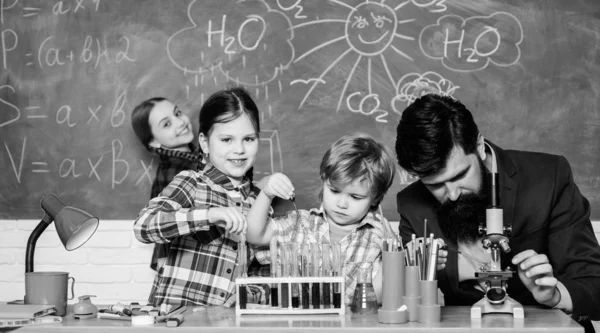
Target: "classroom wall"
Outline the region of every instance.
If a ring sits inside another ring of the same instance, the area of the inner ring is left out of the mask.
[[[570,162],[579,189],[590,202],[592,219],[600,220],[600,95],[598,46],[600,42],[600,0],[503,0],[369,1],[277,0],[255,1],[192,0],[180,1],[142,0],[117,1],[31,0],[0,1],[0,144],[0,219],[38,219],[40,199],[47,193],[56,193],[64,202],[107,220],[132,220],[147,202],[158,159],[143,147],[132,131],[128,116],[136,104],[152,96],[166,96],[187,113],[197,129],[199,108],[210,94],[234,83],[247,86],[261,113],[261,145],[254,168],[256,178],[283,171],[298,189],[295,200],[299,207],[319,206],[317,193],[321,185],[317,167],[325,150],[340,136],[356,131],[366,132],[391,148],[395,143],[397,122],[404,108],[423,92],[439,91],[462,101],[470,110],[483,136],[502,147],[564,155]],[[389,193],[396,193],[415,180],[400,169]],[[385,196],[382,205],[385,217],[397,214],[395,196]]]
[[[106,220],[100,222],[99,228],[90,240],[76,251],[66,251],[60,241],[52,223],[38,240],[34,260],[34,271],[68,271],[75,280],[75,300],[68,302],[73,303],[77,301],[77,297],[84,295],[97,295],[91,300],[97,304],[112,304],[118,302],[138,302],[145,304],[154,275],[153,271],[148,267],[152,252],[152,245],[143,244],[136,240],[132,230],[133,220]],[[27,238],[40,220],[0,220],[0,301],[23,299],[24,293],[25,249]],[[594,221],[593,225],[596,236],[600,241],[600,221]],[[397,222],[392,222],[393,228],[397,231]]]

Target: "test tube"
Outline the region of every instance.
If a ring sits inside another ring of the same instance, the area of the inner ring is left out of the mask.
[[[298,258],[300,251],[299,243],[295,242],[290,243],[291,249],[290,254],[291,270],[292,268],[291,275],[294,277],[300,277],[299,270],[299,262]],[[293,283],[291,287],[292,291],[292,308],[299,308],[300,304],[300,296],[299,287],[298,283]]]
[[[279,266],[277,251],[278,246],[276,238],[272,238],[270,244],[270,249],[271,267],[270,265],[271,273],[271,277],[277,277],[278,266]],[[279,307],[278,298],[278,283],[271,283],[271,307]]]
[[[322,272],[323,276],[331,276],[332,271],[331,270],[330,247],[329,243],[322,243]],[[323,308],[329,308],[331,304],[331,283],[322,283],[322,290]]]
[[[319,248],[319,243],[312,243],[311,246],[312,258],[311,262],[312,266],[312,276],[317,276],[315,277],[321,276],[321,271],[319,263],[320,259],[321,252]],[[320,290],[320,283],[316,282],[312,284],[312,304],[314,309],[319,309],[321,301]]]
[[[238,249],[237,253],[238,267],[237,277],[247,277],[247,250],[246,239],[245,234],[242,234],[239,241],[237,245]],[[240,309],[246,309],[247,299],[247,294],[246,285],[239,285],[238,291],[239,295],[239,305]]]
[[[333,276],[340,276],[342,268],[341,253],[341,248],[340,243],[333,243],[331,248],[332,256],[332,268]],[[339,283],[333,283],[333,302],[334,308],[341,308],[342,304],[341,287]]]
[[[304,242],[301,246],[301,266],[302,272],[301,270],[302,277],[306,277],[310,276],[310,244]],[[307,281],[302,284],[302,308],[306,309],[310,309],[310,285]]]
[[[282,274],[282,276],[286,278],[290,276],[290,269],[289,271],[290,263],[290,244],[282,244],[281,249],[281,255],[282,259],[280,262],[282,269],[277,272]],[[282,308],[289,308],[289,296],[290,298],[289,291],[290,287],[289,283],[281,283],[281,304]]]

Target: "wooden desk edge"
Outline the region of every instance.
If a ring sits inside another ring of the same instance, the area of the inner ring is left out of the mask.
[[[411,332],[416,329],[420,332],[468,332],[489,333],[491,327],[496,332],[528,332],[584,333],[584,328],[560,310],[544,309],[533,307],[525,307],[525,319],[514,319],[506,315],[487,315],[477,320],[470,320],[470,307],[442,307],[442,322],[430,325],[413,322],[402,324],[379,324],[376,315],[353,316],[348,309],[346,316],[334,315],[250,315],[236,316],[234,308],[211,307],[193,312],[194,306],[188,306],[183,323],[176,329],[180,332],[197,332],[201,329],[208,329],[212,332],[241,332],[247,333],[284,332],[313,332],[317,329],[321,332],[338,332],[348,333],[348,330],[360,330],[360,332]],[[98,319],[77,320],[72,317],[72,306],[60,324],[25,326],[19,329],[18,332],[106,332],[113,333],[137,331],[173,332],[163,323],[146,326],[131,326],[130,322],[118,320]]]

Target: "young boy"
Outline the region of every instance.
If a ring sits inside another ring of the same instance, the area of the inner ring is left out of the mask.
[[[293,196],[294,189],[289,179],[283,174],[274,174],[269,179],[247,215],[248,228],[246,241],[258,245],[268,245],[273,237],[280,243],[299,242],[340,243],[346,279],[345,303],[350,305],[361,269],[372,267],[373,285],[380,303],[381,301],[381,273],[380,266],[382,241],[385,236],[381,218],[373,215],[393,181],[395,170],[395,162],[390,150],[366,134],[359,133],[341,137],[326,151],[320,166],[320,177],[323,183],[319,198],[322,203],[319,209],[299,210],[299,218],[295,212],[290,212],[287,216],[273,219],[267,216],[272,199],[276,196],[287,199]],[[258,253],[255,257],[263,264],[269,261],[268,253]],[[297,218],[300,225],[296,226]]]

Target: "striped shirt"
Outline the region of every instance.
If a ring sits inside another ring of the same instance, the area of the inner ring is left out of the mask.
[[[134,234],[141,243],[170,243],[170,249],[165,264],[158,272],[148,301],[155,306],[164,303],[176,305],[187,304],[232,306],[235,302],[235,279],[238,275],[237,260],[238,243],[235,236],[228,233],[222,228],[209,223],[207,215],[208,207],[233,207],[246,216],[259,190],[246,178],[239,187],[235,187],[225,175],[208,162],[200,172],[190,170],[179,173],[167,187],[142,210],[134,224]],[[255,248],[248,246],[248,263],[254,259]],[[259,300],[254,300],[262,303],[266,302],[267,293],[258,293]]]
[[[381,266],[381,256],[384,233],[382,222],[376,219],[370,211],[355,228],[341,240],[340,244],[345,275],[346,279],[345,304],[350,305],[361,269],[372,267],[372,278],[376,275]],[[292,242],[325,243],[331,244],[330,231],[328,220],[323,208],[307,210],[298,210],[300,215],[298,227],[296,225],[297,215],[295,211],[291,211],[285,216],[268,220],[273,231],[273,236],[278,242],[283,244]],[[256,257],[261,264],[270,263],[270,252],[261,250],[256,253]]]

